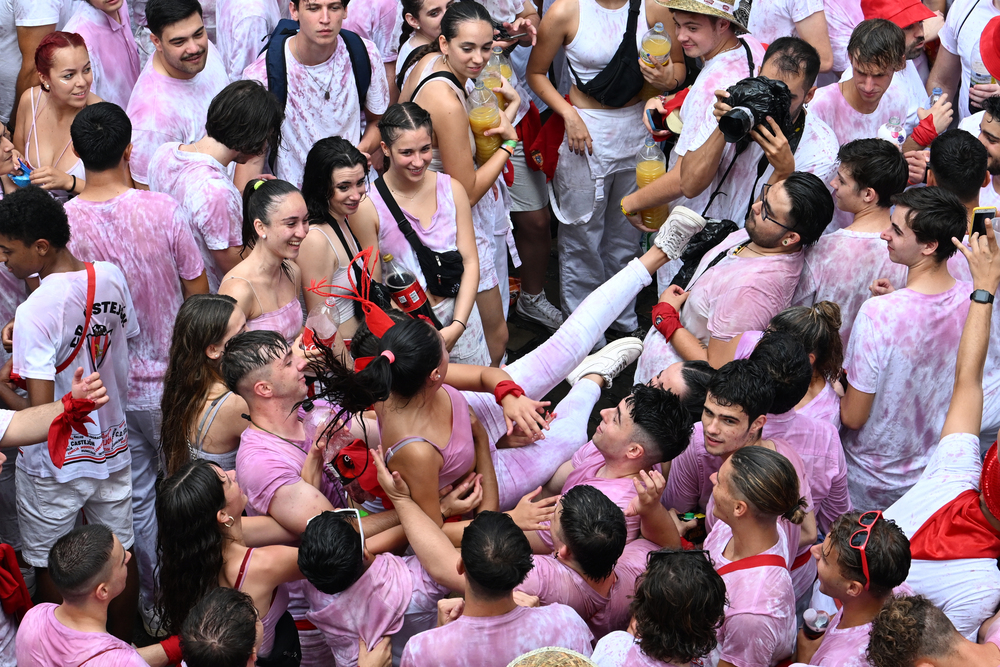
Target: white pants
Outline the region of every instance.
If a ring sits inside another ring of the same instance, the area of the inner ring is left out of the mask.
[[[143,606],[148,609],[152,607],[155,582],[157,527],[155,512],[155,485],[160,463],[160,437],[161,413],[159,409],[142,411],[126,411],[129,449],[131,457],[133,530],[135,537],[135,554],[140,577],[140,595]]]

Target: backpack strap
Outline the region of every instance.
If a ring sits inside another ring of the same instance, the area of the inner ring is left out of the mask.
[[[781,556],[776,554],[760,554],[732,562],[717,569],[717,573],[721,576],[732,572],[766,566],[773,566],[788,569],[787,560]]]
[[[352,69],[362,112],[365,106],[367,93],[371,82],[371,63],[367,49],[361,37],[353,31],[341,28],[339,35],[344,39],[352,65]]]
[[[287,66],[284,51],[285,44],[289,38],[297,34],[299,27],[298,22],[290,19],[282,19],[278,23],[261,53],[266,52],[265,62],[266,66],[268,90],[276,96],[283,108],[287,101]]]

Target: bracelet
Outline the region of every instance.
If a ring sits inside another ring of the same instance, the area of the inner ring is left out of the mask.
[[[624,196],[620,203],[620,209],[622,214],[626,217],[631,217],[639,214],[636,212],[630,212],[625,209],[624,204]]]
[[[524,390],[516,383],[512,380],[506,380],[497,384],[494,390],[495,399],[498,405],[500,405],[503,398],[509,395],[516,397],[524,396]]]
[[[68,192],[73,193],[74,193],[76,188],[77,182],[77,177],[74,175],[72,175],[73,181],[72,185]]]
[[[502,144],[503,147],[506,147],[512,150],[516,148],[518,141],[516,140],[505,140]]]
[[[651,315],[654,328],[663,335],[666,341],[669,342],[675,332],[684,327],[680,321],[678,312],[670,303],[662,302],[655,305],[652,309]]]
[[[456,323],[460,324],[463,328],[463,330],[467,330],[467,325],[463,322],[462,321],[457,319],[453,319],[451,323]]]
[[[179,635],[173,635],[158,643],[165,652],[169,665],[175,665],[180,664],[183,658],[181,648]]]
[[[498,147],[500,148],[499,149],[505,151],[503,152],[507,152],[510,157],[514,157],[512,152],[507,146],[503,145],[502,145]]]

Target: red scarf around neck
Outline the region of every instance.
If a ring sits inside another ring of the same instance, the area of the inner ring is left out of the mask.
[[[960,494],[953,500],[938,510],[917,531],[909,541],[912,559],[929,560],[947,560],[1000,557],[1000,533],[989,524],[981,508],[979,491],[971,489]]]

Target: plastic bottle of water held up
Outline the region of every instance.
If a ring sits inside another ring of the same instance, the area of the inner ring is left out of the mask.
[[[482,76],[485,88],[489,90],[500,87],[502,83],[500,79],[501,76],[509,81],[513,75],[512,67],[509,59],[505,56],[501,47],[495,45],[492,55],[484,69]],[[496,97],[500,110],[505,110],[507,102],[502,94],[494,93]]]
[[[480,166],[484,165],[499,148],[502,142],[502,137],[498,134],[487,136],[483,133],[489,129],[498,127],[501,123],[499,115],[501,112],[495,95],[492,91],[485,88],[483,78],[476,82],[474,91],[468,96],[467,105],[470,126],[474,135],[476,149],[475,153],[476,161]]]
[[[340,321],[339,312],[337,308],[336,297],[331,296],[313,308],[308,315],[303,333],[302,345],[306,349],[316,349],[317,342],[329,348],[333,348]]]
[[[887,123],[883,124],[878,130],[878,138],[886,140],[894,144],[901,150],[906,138],[906,133],[900,122],[900,118],[896,116],[892,116]]]
[[[927,101],[927,108],[929,109],[936,104],[939,99],[940,99],[943,92],[940,88],[936,88],[931,91],[931,95]]]
[[[803,631],[807,638],[812,640],[817,639],[825,634],[831,619],[830,615],[827,612],[810,608],[803,613]]]

